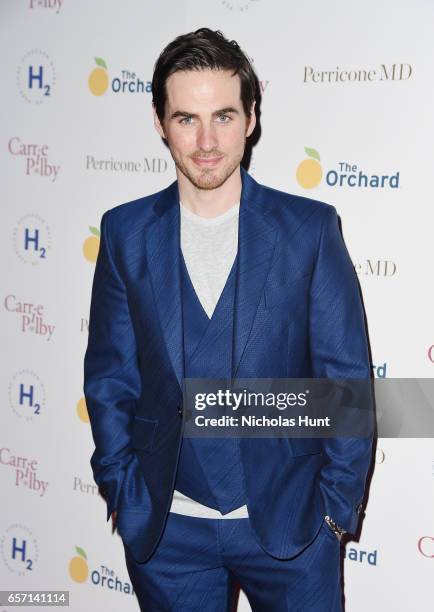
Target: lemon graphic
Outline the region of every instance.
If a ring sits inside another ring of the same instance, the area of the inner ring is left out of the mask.
[[[87,557],[85,551],[76,545],[75,549],[80,556],[75,556],[70,560],[69,565],[69,573],[73,580],[80,583],[84,582],[87,579],[89,571],[87,561]]]
[[[100,234],[99,230],[95,227],[89,225],[89,230],[93,235],[86,238],[83,244],[83,253],[86,260],[92,263],[96,261],[99,249],[100,241]]]
[[[108,88],[109,82],[106,63],[102,58],[95,58],[95,61],[98,67],[92,70],[89,76],[88,81],[88,85],[91,92],[96,96],[100,96],[104,94]]]
[[[306,189],[310,189],[316,187],[320,183],[322,176],[322,171],[319,153],[314,149],[305,147],[305,152],[309,157],[301,162],[298,166],[296,172],[296,179],[300,186]]]
[[[84,397],[83,397],[77,402],[76,409],[77,413],[80,420],[86,423],[89,423],[89,417],[87,409],[86,402]]]

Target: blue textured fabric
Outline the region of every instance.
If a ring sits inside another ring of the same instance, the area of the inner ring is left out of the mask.
[[[180,260],[180,223],[178,186],[176,181],[162,192],[116,207],[104,213],[101,222],[101,239],[92,290],[88,344],[84,361],[84,390],[95,447],[91,463],[95,480],[107,502],[107,521],[117,508],[117,529],[136,561],[146,561],[156,549],[164,529],[172,499],[182,439],[182,388],[185,375]],[[239,217],[239,234],[233,315],[232,378],[370,378],[371,373],[364,317],[356,275],[341,235],[334,206],[288,194],[261,185],[241,169],[242,187]],[[282,439],[246,438],[239,441],[249,519],[259,545],[270,555],[279,559],[295,558],[315,540],[326,514],[345,530],[355,534],[372,454],[372,439]],[[200,342],[205,347],[207,333]]]
[[[181,254],[182,298],[184,350],[184,372],[186,378],[201,378],[230,379],[232,371],[232,356],[233,310],[237,259],[236,257],[210,320],[203,307],[193,287],[182,253]],[[198,439],[184,438],[182,443],[175,486],[177,490],[198,502],[215,509],[225,514],[243,505],[246,500],[244,491],[242,470],[238,440],[233,438],[225,439],[214,439],[210,438]],[[186,407],[193,412],[192,407]]]
[[[142,612],[232,612],[236,609],[239,587],[245,592],[253,612],[342,612],[340,581],[340,545],[337,537],[324,522],[313,542],[294,559],[286,560],[276,559],[268,555],[258,543],[248,518],[238,519],[207,519],[170,513],[160,544],[149,560],[144,563],[137,563],[126,546],[125,555],[128,572]]]

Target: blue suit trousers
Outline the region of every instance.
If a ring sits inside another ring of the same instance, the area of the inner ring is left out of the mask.
[[[177,514],[170,512],[162,537],[153,555],[144,563],[136,562],[124,545],[128,572],[142,612],[235,612],[240,588],[244,590],[253,612],[342,612],[340,577],[340,541],[325,522],[310,545],[294,558],[284,560],[275,558],[266,553],[257,542],[248,518],[238,519],[208,519]]]

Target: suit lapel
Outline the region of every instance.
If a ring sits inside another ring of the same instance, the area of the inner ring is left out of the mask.
[[[160,324],[171,363],[177,379],[181,388],[184,374],[183,333],[180,264],[180,236],[179,195],[176,181],[164,190],[154,205],[154,212],[156,216],[156,221],[148,227],[145,241],[148,267]]]
[[[235,378],[241,359],[247,343],[262,293],[263,287],[271,264],[277,233],[274,220],[267,214],[271,207],[270,200],[263,197],[264,189],[241,167],[242,187],[239,222],[238,261],[234,310],[233,378]]]

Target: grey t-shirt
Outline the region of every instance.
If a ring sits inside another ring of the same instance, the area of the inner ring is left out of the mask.
[[[224,213],[212,218],[206,218],[199,216],[180,204],[180,232],[181,248],[190,278],[197,295],[207,315],[211,318],[236,256],[238,244],[238,230],[239,202]],[[175,490],[170,511],[182,514],[207,518],[248,518],[247,506],[243,506],[223,515],[217,510],[203,505]]]

